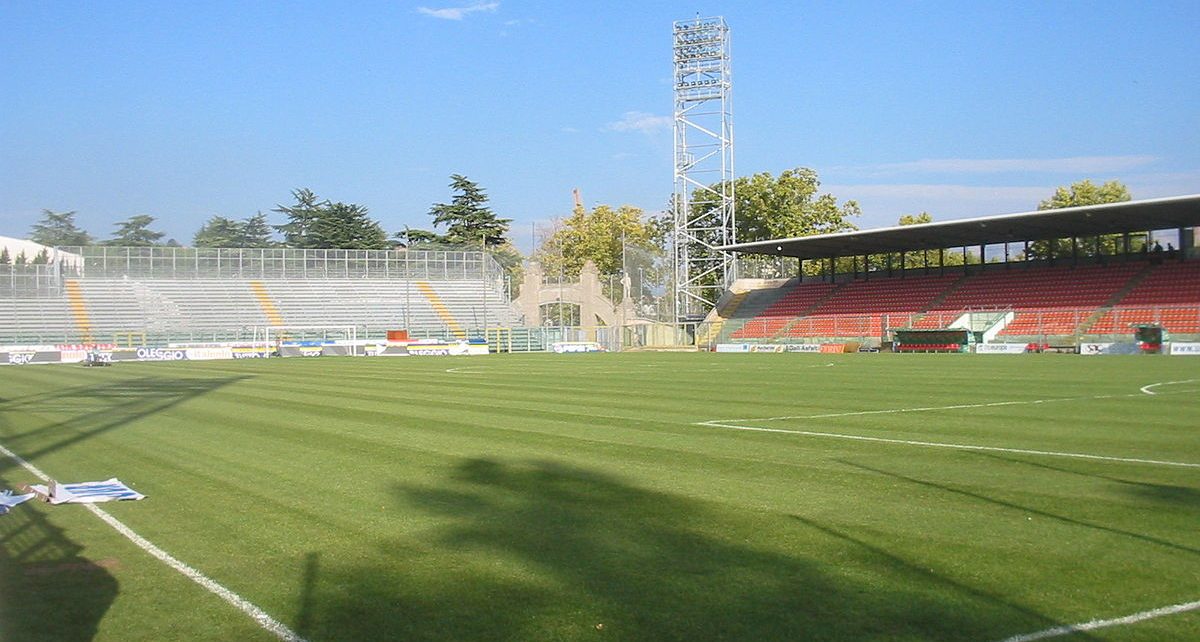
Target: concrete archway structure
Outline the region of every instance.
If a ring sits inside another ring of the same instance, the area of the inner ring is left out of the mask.
[[[578,304],[580,311],[580,324],[584,327],[595,327],[599,326],[620,327],[633,318],[631,297],[627,293],[622,303],[616,306],[603,293],[597,268],[593,262],[587,261],[582,268],[578,282],[548,285],[543,283],[544,272],[539,262],[529,262],[523,281],[520,295],[515,302],[525,319],[525,324],[529,326],[541,325],[543,320],[541,310],[543,305],[557,303]],[[622,281],[628,291],[628,278]]]

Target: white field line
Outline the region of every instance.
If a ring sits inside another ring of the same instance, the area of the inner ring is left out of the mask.
[[[255,605],[193,568],[168,553],[148,540],[139,535],[112,515],[93,504],[85,504],[86,508],[140,548],[251,617],[257,624],[280,639],[289,642],[305,642],[302,637]],[[14,460],[24,468],[47,484],[53,483],[51,478],[39,469],[2,445],[0,445],[0,452]]]
[[[1200,463],[1196,463],[1107,456],[1083,453],[1064,452],[951,443],[895,439],[838,433],[768,428],[723,423],[711,421],[694,424],[705,426],[750,431],[780,433],[870,442],[895,444],[925,447],[1035,455],[1142,464],[1195,468],[1200,468]]]
[[[593,368],[581,367],[571,371],[575,373],[584,374],[631,374],[637,372],[635,368],[617,368],[608,367],[599,369]],[[495,371],[496,367],[478,365],[448,368],[443,371],[447,373],[458,374],[489,374]],[[688,368],[687,372],[716,372],[725,373],[731,370],[726,367],[717,366],[704,368]],[[520,374],[549,375],[561,375],[563,371],[553,370],[533,370],[521,369]],[[836,363],[825,363],[803,366],[801,368],[818,368],[835,367]],[[659,368],[658,364],[638,364],[636,368]],[[760,368],[759,371],[774,371],[774,368]]]
[[[1139,397],[1145,390],[1145,386],[1141,392],[1121,395],[1103,395],[953,405],[889,409],[806,415],[798,415],[696,422],[694,425],[749,431],[791,434],[868,442],[896,444],[922,447],[1022,454],[1178,467],[1200,468],[1200,463],[1183,462],[1097,455],[1085,453],[1064,452],[951,443],[898,439],[839,433],[763,427],[743,425],[744,422],[763,422],[796,419],[823,419],[840,417],[965,409],[1050,403],[1099,399]],[[1190,380],[1181,382],[1164,382],[1146,387],[1194,381]]]
[[[798,415],[722,420],[733,422],[760,422],[796,419],[814,419],[886,414],[891,414],[979,408],[1018,405],[1028,405],[1059,402],[1134,396],[1139,395],[1101,395],[1097,396],[1074,397],[997,402],[920,407],[900,408],[818,414],[814,415]],[[700,422],[702,426],[713,422]]]
[[[1000,642],[1027,642],[1115,626],[1131,624],[1155,618],[1177,614],[1200,609],[1200,601],[1193,601],[1149,610],[1117,618],[1101,620],[1092,620],[1087,622],[1050,628],[1040,631],[1006,638]]]
[[[1140,388],[1141,392],[1148,395],[1152,395],[1163,394],[1152,391],[1155,387],[1164,386],[1190,383],[1200,381],[1200,379],[1191,379],[1187,380],[1173,381],[1155,383],[1144,386]]]

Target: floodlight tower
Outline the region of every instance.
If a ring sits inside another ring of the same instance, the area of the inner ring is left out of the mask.
[[[733,255],[713,248],[735,242],[736,228],[733,175],[733,135],[729,29],[723,17],[697,18],[675,22],[673,31],[674,75],[674,190],[672,202],[675,315],[677,322],[697,321],[707,314],[723,290],[730,286],[736,277],[736,266]]]

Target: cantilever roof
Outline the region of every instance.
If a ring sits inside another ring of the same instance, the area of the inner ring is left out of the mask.
[[[774,255],[810,259],[968,246],[1053,238],[1085,237],[1105,234],[1193,227],[1200,227],[1200,193],[1184,196],[991,216],[931,223],[727,245],[717,249],[736,252]]]

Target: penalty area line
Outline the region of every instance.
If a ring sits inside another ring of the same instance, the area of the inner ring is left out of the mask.
[[[1156,395],[1163,394],[1165,393],[1155,392],[1153,389],[1160,386],[1165,386],[1191,383],[1200,381],[1200,379],[1187,379],[1189,380],[1171,381],[1154,383],[1144,386],[1139,389],[1141,393],[1148,395]]]
[[[1132,624],[1147,620],[1186,612],[1200,609],[1200,601],[1193,601],[1145,611],[1117,618],[1092,620],[1087,622],[1055,627],[1031,633],[1004,638],[1001,642],[1031,642],[1038,640],[1122,625]]]
[[[305,642],[302,637],[255,605],[202,573],[176,558],[140,535],[106,511],[90,503],[83,506],[131,542],[152,556],[238,609],[253,619],[259,626],[285,642]],[[38,468],[1,444],[0,451],[45,483],[52,484],[52,479]]]
[[[1152,465],[1194,468],[1200,468],[1200,463],[1195,463],[1108,456],[1091,454],[989,446],[898,439],[849,434],[749,426],[713,421],[695,423],[694,425],[748,431],[778,433],[868,442],[973,451],[998,452],[1033,455]]]

